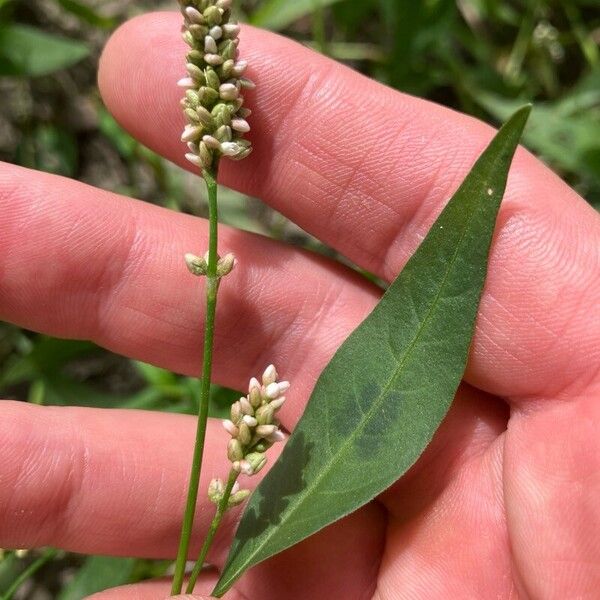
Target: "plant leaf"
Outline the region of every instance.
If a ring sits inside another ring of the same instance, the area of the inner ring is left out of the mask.
[[[114,587],[125,584],[129,582],[136,563],[136,559],[102,556],[89,556],[86,560],[73,579],[62,591],[57,600],[81,600],[88,597],[92,594]]]
[[[88,46],[82,42],[46,33],[36,28],[17,24],[10,24],[0,27],[0,75],[31,76],[37,76],[46,75],[71,66],[88,56],[89,52]]]
[[[268,0],[261,4],[260,8],[254,12],[250,20],[253,25],[274,30],[280,30],[285,28],[298,19],[314,12],[319,9],[339,2],[341,0]]]
[[[490,245],[509,167],[531,108],[527,106],[518,111],[495,137],[428,233],[424,241],[366,320],[349,336],[320,376],[304,414],[275,465],[252,495],[239,527],[227,561],[213,594],[220,598],[247,568],[289,547],[362,506],[386,489],[414,464],[432,438],[448,410],[463,374],[486,273]]]
[[[104,16],[89,6],[76,0],[56,0],[59,5],[66,11],[74,15],[84,22],[92,26],[104,29],[113,29],[117,24],[117,20],[113,18]]]

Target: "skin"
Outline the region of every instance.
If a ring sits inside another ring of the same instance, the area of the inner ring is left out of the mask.
[[[600,218],[579,196],[522,148],[515,158],[492,249],[490,268],[465,379],[449,414],[429,448],[410,472],[370,505],[245,574],[226,599],[308,599],[594,598],[600,586],[600,247]],[[396,276],[494,132],[477,120],[386,88],[279,36],[245,27],[240,48],[258,88],[248,96],[255,153],[241,163],[223,162],[222,183],[260,198],[364,268],[389,281]],[[1,232],[0,241],[0,318],[54,336],[90,339],[116,352],[188,374],[198,374],[202,330],[201,283],[188,274],[181,258],[186,251],[202,253],[207,245],[206,222],[53,176],[3,164],[0,169]],[[79,552],[163,558],[175,556],[193,442],[194,418],[142,412],[33,406],[5,401],[0,408],[0,547],[55,546]],[[293,385],[281,418],[288,431],[297,423],[316,378],[335,350],[376,304],[380,292],[344,267],[273,241],[222,227],[219,249],[236,253],[241,265],[222,285],[218,311],[215,380],[240,390],[271,361]],[[184,47],[178,36],[180,16],[163,12],[134,19],[116,32],[105,50],[100,69],[101,94],[113,114],[136,138],[185,167],[179,135],[184,123],[178,105]],[[211,421],[201,490],[213,476],[227,473],[226,433]],[[162,600],[168,596],[169,582],[150,582],[97,594],[93,600]],[[211,592],[240,511],[231,511],[211,556],[216,571],[206,573],[198,586],[196,599]],[[198,509],[195,553],[213,512],[203,498]]]

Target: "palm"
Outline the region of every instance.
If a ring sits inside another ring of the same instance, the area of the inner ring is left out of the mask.
[[[404,478],[369,506],[246,574],[228,598],[432,598],[593,597],[600,582],[600,441],[595,430],[600,422],[598,366],[600,322],[594,310],[600,289],[597,216],[579,197],[524,151],[516,160],[491,257],[490,270],[464,384],[447,419],[421,460]],[[262,198],[361,266],[388,280],[395,276],[490,136],[489,129],[473,120],[384,88],[276,36],[246,28],[241,46],[258,84],[253,120],[256,155],[236,166],[222,165],[225,183]],[[53,177],[4,165],[0,184],[4,203],[0,263],[4,275],[0,309],[3,318],[53,335],[90,338],[113,350],[183,372],[197,372],[200,322],[198,292],[180,261],[185,252],[203,250],[207,230],[202,222]],[[175,555],[194,429],[193,418],[148,413],[44,408],[5,402],[0,500],[0,546],[19,547],[50,544],[82,552],[162,557]],[[243,266],[222,287],[218,324],[216,377],[220,382],[237,388],[272,360],[295,386],[281,419],[290,430],[298,420],[316,377],[336,348],[377,302],[379,291],[340,266],[249,234],[223,229],[220,246],[238,255]],[[104,56],[100,80],[104,97],[117,118],[141,140],[181,163],[177,81],[183,51],[177,35],[179,16],[164,14],[136,19],[115,35]],[[225,432],[211,422],[203,482],[226,471]],[[98,598],[164,599],[169,589],[166,582],[154,582],[102,594]],[[230,520],[216,546],[211,561],[222,565],[233,528]],[[211,516],[203,503],[197,520],[199,537]],[[198,586],[207,594],[217,575],[208,572]]]

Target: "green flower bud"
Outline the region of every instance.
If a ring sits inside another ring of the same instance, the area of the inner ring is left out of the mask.
[[[234,424],[238,425],[240,420],[241,420],[243,413],[242,413],[239,401],[237,401],[232,404],[230,412],[231,420]]]
[[[236,44],[232,40],[228,40],[221,45],[219,53],[223,58],[226,61],[235,59],[237,50]]]
[[[247,445],[251,441],[252,437],[252,433],[249,427],[245,422],[241,422],[239,426],[239,430],[238,439],[243,445]]]
[[[259,472],[263,468],[267,461],[267,459],[264,453],[254,452],[247,455],[245,459],[250,465],[254,474]]]
[[[201,98],[200,94],[195,90],[186,90],[185,97],[187,101],[188,101],[191,108],[195,108],[200,104]]]
[[[217,264],[217,277],[223,277],[229,274],[233,269],[235,265],[236,261],[235,256],[229,253],[220,259]]]
[[[207,68],[204,72],[207,86],[209,86],[216,90],[218,90],[221,84],[220,78],[218,76],[215,70],[211,68]]]
[[[210,483],[208,489],[208,497],[210,501],[218,505],[223,496],[224,490],[224,486],[222,480],[215,478]]]
[[[186,57],[188,64],[189,62],[201,65],[203,61],[203,53],[198,50],[194,49],[188,52],[186,56]]]
[[[204,142],[200,142],[199,147],[199,156],[204,167],[209,169],[212,164],[213,160],[213,154]]]
[[[210,87],[201,87],[202,101],[203,106],[212,106],[220,97],[218,91]]]
[[[228,459],[232,462],[241,460],[244,458],[244,454],[242,445],[238,439],[232,438],[228,444],[227,453]],[[240,432],[241,434],[241,427]]]
[[[268,425],[273,423],[274,412],[274,408],[268,404],[267,404],[257,409],[255,417],[259,425]]]
[[[204,10],[203,15],[207,22],[211,26],[220,25],[222,21],[222,15],[220,10],[215,6],[210,6]]]
[[[185,261],[188,269],[193,275],[200,276],[205,276],[207,273],[207,269],[208,267],[204,259],[189,253],[185,255]]]
[[[226,80],[230,78],[235,64],[234,60],[228,59],[221,65],[220,70],[221,79]]]
[[[208,27],[198,24],[191,24],[188,28],[188,30],[191,34],[195,40],[203,40],[208,33]]]
[[[228,500],[228,509],[239,505],[245,501],[250,495],[250,490],[244,489],[237,492],[231,495]]]
[[[197,113],[194,109],[190,108],[184,109],[184,113],[188,120],[192,123],[196,124],[200,123],[200,119]]]
[[[211,114],[217,127],[224,125],[230,126],[232,118],[230,112],[224,104],[217,104],[211,112]]]
[[[232,137],[232,129],[228,126],[221,126],[214,132],[214,137],[221,142],[227,142],[231,141]]]
[[[198,106],[196,110],[199,120],[205,127],[210,128],[214,125],[213,115],[207,109],[202,106]]]

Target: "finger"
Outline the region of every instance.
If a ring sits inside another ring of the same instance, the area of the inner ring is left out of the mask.
[[[203,282],[189,274],[182,259],[186,251],[202,254],[207,246],[206,222],[92,188],[77,182],[4,164],[0,170],[0,199],[3,217],[0,241],[0,318],[40,332],[62,337],[90,339],[118,353],[190,374],[198,373],[201,362],[204,301]],[[373,307],[380,293],[350,271],[319,258],[258,236],[222,227],[220,235],[220,252],[233,251],[241,264],[220,285],[215,346],[215,381],[244,390],[251,375],[257,375],[273,361],[285,377],[294,383],[281,417],[288,428],[299,418],[317,376],[339,345]]]
[[[506,436],[504,474],[504,491],[515,576],[520,586],[520,597],[540,598],[597,597],[600,583],[600,439],[598,432],[600,421],[600,387],[569,403],[555,402],[545,412],[519,411],[512,417]]]
[[[508,413],[507,406],[492,398],[481,399],[480,392],[463,385],[447,417],[422,457],[406,475],[380,498],[389,510],[386,547],[378,579],[379,598],[394,598],[396,590],[402,590],[401,598],[511,598],[511,563],[502,495],[502,458]]]
[[[321,531],[289,549],[247,571],[231,591],[224,596],[225,600],[236,600],[260,598],[264,600],[305,600],[328,600],[332,598],[343,598],[347,600],[359,600],[372,597],[376,584],[376,578],[385,535],[385,521],[380,507],[375,504],[370,504],[359,511]],[[168,594],[168,584],[164,582],[151,582],[144,584],[120,588],[94,596],[94,600],[132,599],[147,600],[163,600]],[[210,594],[218,578],[217,571],[207,571],[196,585],[194,597],[205,597]],[[217,562],[222,565],[226,555],[225,548]]]
[[[186,492],[186,487],[195,432],[195,419],[186,416],[137,411],[42,407],[23,403],[2,401],[0,431],[2,486],[0,490],[0,547],[36,547],[50,545],[82,553],[155,557],[174,557]],[[196,524],[199,531],[205,531],[212,516],[206,492],[210,479],[216,476],[225,478],[229,472],[225,454],[227,436],[218,423],[210,420]],[[256,478],[244,478],[243,485],[255,486]]]
[[[159,580],[147,581],[135,584],[123,586],[104,591],[91,596],[86,600],[209,600],[211,592],[218,579],[218,574],[216,570],[212,569],[208,569],[199,576],[193,595],[184,594],[175,596],[170,596],[171,585],[171,581],[166,578]],[[243,597],[234,590],[223,596],[223,600],[243,600]]]
[[[423,237],[434,218],[492,136],[492,129],[473,119],[444,108],[390,90],[279,36],[245,27],[240,48],[259,87],[249,98],[255,112],[252,117],[255,152],[246,162],[222,165],[224,183],[258,196],[362,266],[390,280],[397,273]],[[600,221],[591,208],[540,163],[523,151],[516,159],[501,217],[467,380],[495,394],[518,398],[571,393],[590,378],[590,357],[600,358],[600,320],[589,321],[600,290],[598,244]],[[183,43],[178,33],[180,15],[163,13],[134,19],[115,34],[105,52],[99,77],[103,96],[116,117],[140,140],[182,164],[183,151],[178,139],[183,123],[178,103],[181,92],[174,84],[182,72]]]
[[[134,556],[153,558],[172,558],[176,554],[190,466],[182,457],[191,457],[195,433],[195,419],[186,416],[138,411],[41,407],[24,403],[4,402],[0,404],[0,472],[3,476],[0,491],[0,547],[33,547],[49,545],[83,553]],[[349,561],[353,571],[348,577],[348,585],[364,588],[373,576],[372,556],[382,547],[384,520],[380,507],[364,507],[341,525],[322,531],[317,539],[295,549],[309,578],[314,570],[332,569],[339,556]],[[190,559],[195,557],[214,514],[214,508],[206,497],[207,484],[215,476],[226,478],[230,466],[226,456],[227,436],[218,423],[210,420]],[[239,508],[227,512],[208,560],[223,565],[240,512]],[[368,554],[354,557],[348,548],[333,552],[347,534]],[[253,488],[261,478],[262,473],[256,476],[239,478],[242,487]],[[293,570],[289,554],[279,560],[284,570]],[[280,449],[279,444],[268,451],[271,465]],[[264,578],[247,584],[264,587]]]

